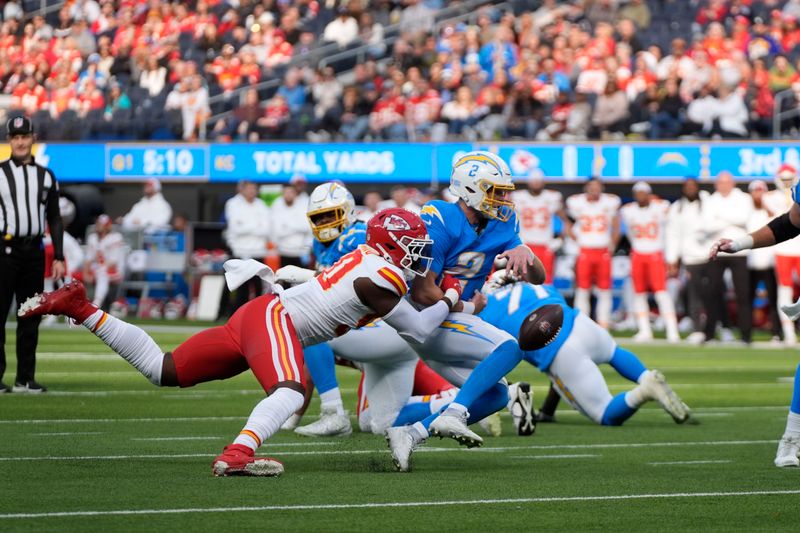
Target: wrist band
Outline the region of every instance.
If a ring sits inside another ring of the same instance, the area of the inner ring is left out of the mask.
[[[448,301],[448,304],[451,309],[456,305],[460,298],[458,291],[452,288],[450,288],[445,291],[443,298]]]
[[[752,249],[754,242],[754,240],[752,236],[748,234],[748,235],[739,238],[732,241],[731,246],[733,253],[748,249]]]
[[[475,308],[475,307],[474,303],[470,302],[464,302],[462,303],[463,309],[462,307],[462,312],[468,314],[474,314]]]

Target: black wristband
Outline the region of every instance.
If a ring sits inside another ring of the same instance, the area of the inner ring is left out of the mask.
[[[800,235],[800,229],[791,222],[789,212],[787,212],[782,215],[770,221],[767,225],[773,233],[776,244],[782,242],[789,240],[799,235]]]

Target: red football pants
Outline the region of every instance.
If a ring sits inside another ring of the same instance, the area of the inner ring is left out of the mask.
[[[268,391],[278,383],[292,380],[305,386],[302,348],[288,313],[276,295],[265,295],[254,299],[239,308],[225,325],[208,329],[194,335],[175,349],[172,354],[180,387],[188,387],[206,381],[226,379],[237,375],[250,368],[264,390]]]

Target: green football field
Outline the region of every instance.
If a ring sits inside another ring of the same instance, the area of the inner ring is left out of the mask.
[[[135,530],[228,531],[244,527],[262,531],[614,531],[689,530],[798,531],[797,509],[800,502],[800,469],[777,469],[772,465],[778,438],[782,435],[798,352],[764,348],[635,346],[646,365],[662,370],[675,389],[694,410],[699,424],[678,426],[654,404],[646,406],[622,428],[599,427],[561,406],[556,424],[540,425],[534,437],[511,436],[511,418],[503,414],[505,436],[487,439],[484,448],[466,451],[450,441],[432,440],[413,457],[413,473],[395,473],[383,437],[359,434],[349,438],[310,440],[281,431],[261,451],[285,462],[286,472],[281,478],[216,478],[211,475],[210,461],[237,433],[261,394],[251,374],[186,390],[155,388],[86,330],[43,330],[37,378],[51,389],[45,396],[4,395],[0,402],[0,531],[118,531]],[[519,367],[510,377],[533,381],[538,406],[546,390],[547,380],[530,366]],[[343,368],[338,373],[348,406],[355,406],[356,372]],[[189,334],[161,332],[153,334],[165,350],[174,346]],[[613,393],[625,390],[631,385],[605,369]],[[14,377],[14,358],[11,354],[5,382]],[[13,354],[13,332],[6,352]],[[316,399],[309,414],[319,412]]]

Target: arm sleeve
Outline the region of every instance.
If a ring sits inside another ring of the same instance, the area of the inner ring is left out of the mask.
[[[445,301],[440,301],[435,304],[420,311],[415,310],[407,300],[401,299],[395,308],[383,317],[384,321],[397,330],[398,334],[407,341],[418,344],[423,343],[438,327],[451,311]]]
[[[64,229],[59,207],[59,191],[55,176],[51,174],[53,185],[48,195],[46,205],[46,216],[51,236],[54,252],[54,259],[60,261],[64,261],[63,242],[63,237]]]

